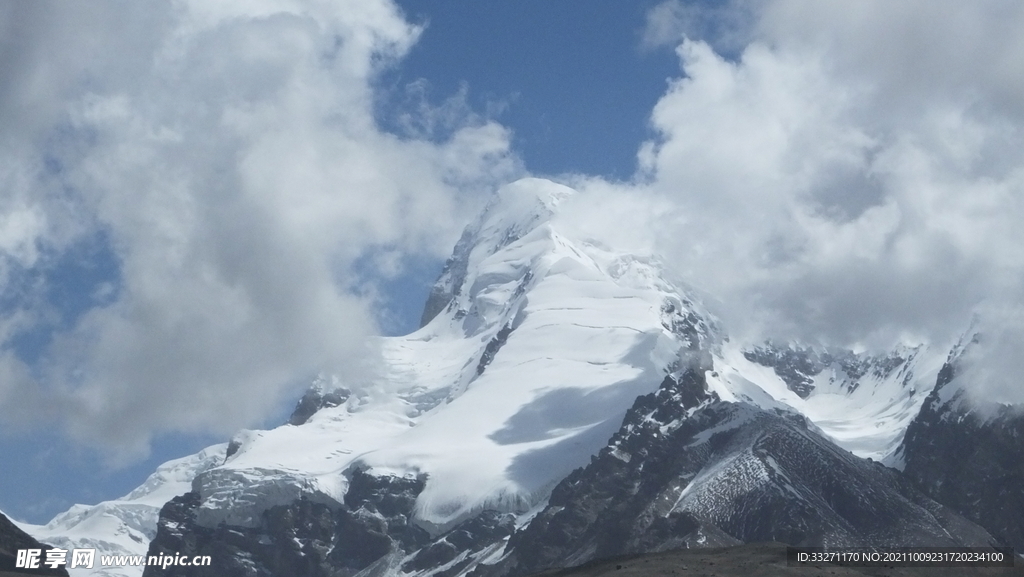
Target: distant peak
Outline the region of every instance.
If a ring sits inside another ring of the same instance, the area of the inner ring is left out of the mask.
[[[561,201],[576,193],[574,189],[543,178],[526,177],[503,186],[499,189],[493,202],[506,210],[513,211],[517,208],[529,210],[538,206],[542,206],[552,212]]]
[[[481,228],[485,229],[491,226],[507,226],[512,223],[519,223],[520,226],[546,220],[553,215],[557,207],[562,201],[576,193],[572,188],[541,178],[528,177],[518,180],[501,187],[489,203],[483,214]]]

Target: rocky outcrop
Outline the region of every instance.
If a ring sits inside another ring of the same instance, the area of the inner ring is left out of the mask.
[[[850,393],[858,387],[861,379],[870,373],[879,378],[884,377],[908,360],[896,353],[885,355],[873,355],[857,354],[848,350],[818,350],[814,348],[785,345],[768,342],[763,345],[744,352],[744,357],[749,361],[771,368],[786,384],[790,389],[802,398],[807,398],[814,389],[814,377],[831,367],[842,372]]]
[[[513,329],[510,324],[501,328],[495,336],[488,343],[477,365],[476,374],[481,375],[500,349],[506,342]]]
[[[224,524],[208,527],[196,522],[201,497],[194,491],[172,500],[162,509],[157,535],[151,544],[149,555],[210,556],[212,565],[205,567],[147,567],[144,576],[332,577],[390,575],[396,571],[417,572],[449,565],[448,570],[434,574],[440,577],[455,574],[474,561],[473,554],[502,541],[514,531],[514,516],[486,510],[442,535],[433,537],[410,521],[416,497],[423,490],[423,479],[376,476],[357,470],[352,472],[345,502],[332,505],[305,498],[266,509],[255,528]]]
[[[420,327],[424,326],[432,320],[442,311],[446,308],[459,293],[465,281],[468,270],[469,255],[475,241],[474,230],[467,228],[454,247],[453,254],[447,260],[438,279],[432,287],[425,304],[421,318]]]
[[[288,423],[296,426],[304,424],[320,409],[340,406],[347,401],[351,394],[348,389],[342,388],[328,389],[318,384],[308,389],[298,402],[289,419]],[[235,452],[229,446],[228,458]]]
[[[200,504],[199,493],[192,492],[172,500],[162,509],[156,538],[151,543],[149,555],[180,553],[187,556],[209,555],[213,564],[208,567],[148,567],[144,575],[234,576],[319,577],[353,575],[385,557],[398,551],[417,549],[430,541],[429,534],[409,522],[415,498],[423,488],[423,479],[377,477],[356,470],[352,475],[345,503],[330,504],[302,498],[287,504],[270,507],[262,513],[259,524],[253,528],[222,524],[209,528],[197,522],[196,514]]]
[[[909,426],[903,443],[904,473],[926,495],[954,509],[985,528],[1001,541],[1019,551],[1024,551],[1024,415],[1019,408],[1006,405],[982,408],[975,407],[964,396],[965,390],[952,390],[959,369],[957,359],[952,357],[941,370],[936,387],[928,397],[919,415]]]
[[[798,414],[768,412],[748,404],[723,402],[707,392],[701,372],[690,370],[678,377],[669,377],[658,392],[639,398],[608,445],[587,467],[575,471],[553,490],[548,506],[525,529],[509,538],[507,558],[493,566],[480,566],[475,576],[524,575],[551,567],[578,565],[600,557],[698,546],[702,547],[773,541],[806,546],[939,546],[992,544],[995,540],[981,528],[915,490],[898,472],[843,451],[814,431]]]
[[[63,567],[51,568],[44,564],[47,557],[46,552],[54,548],[41,543],[20,529],[4,515],[0,513],[0,573],[5,575],[9,572],[20,574],[26,574],[67,577],[69,572]],[[19,550],[27,550],[30,549],[37,549],[41,550],[39,568],[33,569],[16,569],[17,554]]]
[[[401,567],[404,572],[412,574],[440,569],[432,575],[436,577],[447,577],[459,574],[476,561],[476,554],[488,548],[501,543],[515,531],[515,515],[493,511],[485,511],[477,516],[461,524],[409,557]]]
[[[813,377],[825,369],[833,361],[829,355],[820,353],[812,349],[781,347],[767,343],[762,346],[745,352],[744,355],[749,361],[772,368],[777,375],[785,382],[790,389],[802,398],[806,398],[814,388]]]

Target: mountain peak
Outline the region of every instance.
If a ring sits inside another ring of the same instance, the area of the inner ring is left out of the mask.
[[[492,198],[476,223],[466,229],[471,236],[475,247],[479,247],[480,251],[491,254],[525,236],[543,223],[549,221],[564,200],[577,193],[574,189],[545,179],[529,177],[521,179],[501,187]]]
[[[496,193],[488,205],[485,215],[500,214],[511,216],[547,214],[552,214],[560,203],[576,193],[574,189],[543,178],[527,177],[502,186]]]
[[[421,327],[426,325],[462,293],[468,271],[474,269],[479,262],[520,239],[551,219],[560,203],[577,192],[573,189],[545,179],[531,177],[518,180],[501,187],[489,202],[477,221],[467,227],[455,247],[452,255],[447,261],[427,300],[421,320]]]

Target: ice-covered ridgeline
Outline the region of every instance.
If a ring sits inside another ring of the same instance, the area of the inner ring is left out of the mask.
[[[137,488],[123,497],[93,505],[75,505],[65,512],[58,515],[45,525],[15,524],[41,542],[64,549],[95,548],[97,557],[107,555],[122,555],[131,556],[146,555],[151,540],[155,536],[160,509],[169,499],[190,491],[192,481],[198,472],[223,463],[227,444],[219,444],[207,448],[196,454],[164,463]],[[144,567],[129,566],[119,567],[103,567],[97,562],[92,569],[76,568],[68,570],[72,577],[139,577]]]
[[[339,392],[301,424],[241,433],[233,439],[226,463],[198,474],[193,485],[201,500],[196,521],[208,527],[223,523],[253,527],[264,509],[303,497],[323,501],[342,501],[353,470],[426,480],[415,506],[415,522],[434,533],[484,509],[523,512],[543,500],[553,485],[603,447],[636,397],[655,390],[682,349],[695,348],[712,337],[711,318],[686,293],[664,279],[659,266],[651,260],[607,251],[563,234],[550,223],[561,201],[574,193],[569,188],[539,179],[524,179],[503,188],[478,221],[467,229],[430,297],[423,327],[409,336],[380,340],[384,369],[377,382]],[[328,394],[341,383],[324,382],[315,397]]]
[[[898,450],[910,422],[918,415],[925,400],[934,387],[945,357],[940,348],[926,346],[899,346],[884,354],[821,350],[793,345],[768,344],[744,349],[737,345],[726,344],[715,363],[716,371],[709,376],[709,384],[725,400],[740,400],[754,403],[765,408],[788,407],[805,416],[841,447],[861,457],[883,462],[897,468],[901,466]]]

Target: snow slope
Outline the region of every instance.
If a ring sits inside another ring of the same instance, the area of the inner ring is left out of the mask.
[[[155,535],[160,508],[171,498],[189,492],[193,478],[198,472],[222,463],[227,445],[219,444],[207,448],[193,455],[164,463],[140,486],[124,497],[90,506],[78,504],[58,515],[45,525],[15,523],[39,541],[64,549],[95,548],[98,552],[93,570],[78,568],[68,570],[72,577],[139,577],[144,567],[101,567],[99,555],[146,555],[149,543]]]
[[[709,376],[709,385],[723,400],[746,401],[767,409],[791,409],[805,416],[838,445],[860,457],[881,461],[898,468],[901,464],[896,454],[908,426],[920,411],[922,404],[935,385],[938,373],[945,359],[944,355],[924,345],[913,347],[900,346],[883,355],[845,353],[841,361],[828,357],[831,361],[809,376],[812,389],[806,397],[799,396],[771,366],[752,361],[738,345],[726,343],[715,360],[715,373]]]

